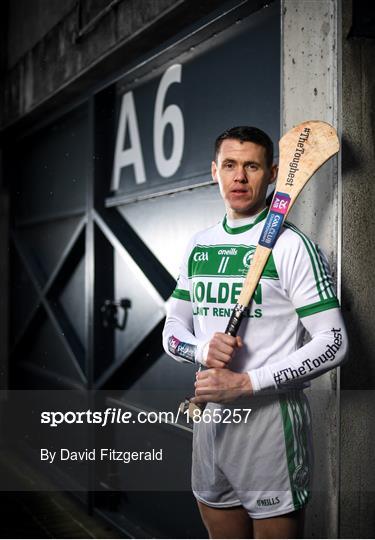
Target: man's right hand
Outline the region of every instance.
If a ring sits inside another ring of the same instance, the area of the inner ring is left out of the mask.
[[[232,359],[236,349],[243,347],[243,342],[240,336],[234,337],[220,332],[216,332],[208,343],[207,356],[204,365],[208,368],[226,368]]]

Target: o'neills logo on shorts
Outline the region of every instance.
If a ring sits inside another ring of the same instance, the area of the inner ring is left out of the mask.
[[[271,497],[273,498],[258,499],[257,501],[257,505],[258,507],[271,506],[276,505],[280,503],[280,501],[279,497]]]

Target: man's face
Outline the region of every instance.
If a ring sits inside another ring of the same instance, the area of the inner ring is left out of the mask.
[[[277,170],[277,165],[267,166],[265,148],[252,142],[244,142],[234,139],[225,139],[221,145],[217,160],[212,162],[212,178],[219,183],[220,191],[226,207],[228,217],[232,219],[247,217],[255,214],[265,207],[265,202],[268,185],[276,180]]]

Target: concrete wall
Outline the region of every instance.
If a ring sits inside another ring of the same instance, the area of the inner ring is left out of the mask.
[[[75,8],[72,1],[64,2],[41,0],[31,2],[9,2],[8,70],[0,88],[1,115],[0,120],[0,131],[20,119],[25,120],[37,107],[39,116],[44,111],[55,110],[58,105],[77,99],[101,82],[130,63],[144,53],[153,49],[188,25],[223,4],[224,0],[201,0],[192,11],[189,0],[115,0],[109,1],[80,0]],[[100,6],[105,9],[98,21]],[[254,5],[261,4],[260,0],[253,0]]]
[[[282,63],[281,84],[282,94],[281,119],[282,133],[304,120],[324,120],[337,127],[338,121],[338,69],[337,58],[338,34],[338,3],[330,0],[282,0]],[[315,470],[312,500],[308,508],[305,531],[306,537],[337,537],[338,523],[338,471],[339,453],[338,428],[339,414],[336,373],[330,372],[313,381],[309,395],[313,419],[313,432],[315,456]],[[329,259],[333,273],[340,289],[338,277],[338,258],[340,251],[340,181],[337,157],[324,165],[307,185],[290,215],[290,219],[323,248]]]
[[[9,1],[8,28],[8,68],[11,68],[29,51],[56,25],[74,8],[77,3],[76,0],[35,0],[31,2],[28,0]]]
[[[374,305],[375,275],[374,269],[375,257],[375,226],[373,218],[373,206],[375,199],[374,167],[375,161],[375,40],[359,38],[348,38],[352,23],[352,0],[343,0],[342,50],[343,76],[342,98],[343,150],[342,172],[343,176],[343,246],[342,269],[343,307],[350,335],[350,361],[342,368],[341,476],[340,533],[341,537],[374,537],[375,497],[375,475],[373,442],[375,438],[375,315]]]

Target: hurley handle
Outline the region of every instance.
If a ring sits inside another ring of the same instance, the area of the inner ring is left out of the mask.
[[[271,252],[270,248],[258,245],[256,249],[248,272],[243,285],[238,301],[233,310],[226,329],[225,333],[232,336],[236,336],[240,327],[241,322],[246,312],[248,311],[252,297],[261,277],[263,271]]]

